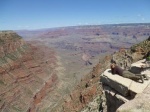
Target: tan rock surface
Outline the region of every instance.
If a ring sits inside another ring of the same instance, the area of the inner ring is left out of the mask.
[[[103,74],[102,76],[101,74],[101,82],[111,87],[117,91],[121,94],[125,96],[129,95],[128,94],[129,87],[132,81],[128,79],[122,77],[118,75],[113,75],[110,73],[110,69],[107,69]]]
[[[143,92],[143,93],[135,95],[137,96],[132,100],[124,104],[117,109],[117,112],[150,112],[150,85],[148,85],[148,86]]]

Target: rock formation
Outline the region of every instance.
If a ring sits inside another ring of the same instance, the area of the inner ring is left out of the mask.
[[[51,49],[42,45],[38,45],[38,42],[32,43],[32,45],[30,44],[25,43],[20,36],[15,33],[11,31],[4,31],[0,32],[0,85],[0,111],[3,112],[23,112],[27,111],[32,112],[36,111],[39,105],[47,95],[49,92],[53,91],[53,89],[58,82],[58,79],[56,67],[58,68],[58,60],[56,56],[56,53]]]
[[[149,112],[150,110],[150,106],[149,108],[150,102],[150,83],[145,90],[140,94],[137,94],[135,98],[132,100],[128,102],[127,102],[121,106],[117,109],[117,112]]]
[[[129,79],[127,79],[117,75],[111,75],[108,68],[108,70],[105,71],[101,77],[101,80],[103,84],[103,88],[105,92],[106,104],[106,106],[104,106],[106,112],[149,112],[150,109],[148,105],[149,105],[149,90],[150,80],[145,80],[144,83],[136,82]],[[149,68],[144,70],[144,72],[141,68],[141,65],[145,65],[144,64],[145,59],[143,59],[146,54],[150,51],[150,44],[149,37],[148,39],[142,42],[131,47],[131,49],[127,50],[120,50],[120,51],[113,54],[112,59],[111,61],[115,61],[118,65],[125,69],[126,69],[127,66],[131,72],[136,73],[147,74],[149,78],[150,76],[149,72],[150,74]],[[125,66],[122,66],[126,60],[130,60],[129,65]],[[140,47],[140,51],[139,49]],[[106,107],[107,105],[107,109]]]
[[[148,85],[143,91],[141,94],[137,94],[134,99],[124,104],[117,109],[117,112],[126,112],[124,111],[129,112],[149,112],[150,110],[150,106],[149,108],[150,102],[150,83],[148,83]],[[150,51],[150,40],[148,37],[148,39],[140,43],[135,45],[132,47],[131,48],[132,53],[137,56],[138,55],[140,55],[140,60],[142,56],[142,59],[146,53]],[[149,73],[150,73],[149,67],[148,69],[145,70],[147,70],[147,74],[150,75]],[[146,74],[146,71],[144,71],[144,74]],[[137,58],[136,59],[137,61]]]

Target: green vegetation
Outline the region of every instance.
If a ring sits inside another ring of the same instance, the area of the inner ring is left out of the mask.
[[[17,51],[10,53],[6,54],[3,58],[0,58],[0,65],[6,63],[7,63],[6,57],[7,58],[8,58],[14,61],[18,59],[18,57],[22,54],[24,54],[25,50],[25,49],[29,48],[26,46],[22,46],[24,47],[17,48]]]
[[[6,59],[3,57],[4,58],[0,58],[0,65],[7,63]]]
[[[33,93],[30,89],[26,89],[28,95],[33,95]]]
[[[15,57],[12,53],[8,53],[5,57],[7,57],[15,61],[16,59],[17,61],[17,57]]]
[[[0,81],[0,85],[4,85],[4,83],[1,79]]]
[[[131,49],[132,52],[135,52],[138,48],[143,49],[147,52],[149,51],[150,47],[150,43],[149,39],[148,39],[144,41],[132,46]]]
[[[19,53],[24,54],[25,50],[21,47],[16,49],[19,51]]]
[[[41,112],[49,112],[50,108],[49,110],[49,107],[42,110],[44,111]]]
[[[23,49],[27,49],[30,48],[26,45],[23,45],[22,47]]]
[[[4,40],[0,39],[0,45],[3,45],[4,44]]]

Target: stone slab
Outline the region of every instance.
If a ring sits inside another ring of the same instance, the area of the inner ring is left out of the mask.
[[[150,79],[148,80],[144,80],[144,83],[136,82],[130,79],[122,77],[123,76],[116,75],[112,75],[110,71],[112,70],[108,69],[106,70],[105,70],[103,74],[101,76],[101,82],[109,86],[121,94],[125,96],[127,96],[128,92],[131,91],[135,93],[142,93],[144,90],[148,85],[149,83],[150,85]],[[132,64],[132,66],[141,67],[141,65],[145,65],[142,63],[146,60],[141,60],[137,62]],[[146,74],[149,78],[150,76],[150,70],[148,70],[150,69],[146,70],[142,72],[140,73],[142,74]]]
[[[109,86],[124,96],[127,96],[128,94],[129,88],[132,81],[132,80],[122,77],[118,75],[112,75],[110,71],[110,69],[105,70],[104,72],[101,76],[101,82]]]

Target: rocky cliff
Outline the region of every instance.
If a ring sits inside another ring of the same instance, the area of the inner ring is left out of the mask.
[[[102,95],[103,99],[98,98],[100,99],[97,100],[101,100],[102,103],[99,106],[95,111],[96,112],[98,112],[100,107],[101,107],[101,111],[108,112],[148,112],[150,111],[149,104],[149,92],[150,80],[148,80],[144,78],[144,82],[142,84],[140,80],[138,81],[140,82],[136,82],[132,80],[116,75],[111,75],[109,71],[111,71],[108,69],[104,72],[103,72],[101,77],[100,78],[102,83],[103,91],[104,89],[104,94]],[[132,46],[131,49],[127,50],[122,49],[118,52],[114,53],[111,58],[112,58],[111,61],[115,61],[118,65],[125,69],[129,70],[134,73],[137,74],[146,74],[149,78],[150,76],[149,66],[148,65],[145,69],[141,69],[141,65],[144,65],[145,67],[145,56],[150,50],[150,36],[148,39],[138,44]],[[92,112],[88,110],[84,112]]]
[[[11,31],[4,31],[0,32],[0,85],[0,111],[3,112],[28,112],[26,111],[32,112],[37,111],[40,103],[41,105],[43,101],[49,92],[53,91],[54,88],[57,84],[59,79],[57,75],[58,71],[55,67],[59,68],[58,60],[56,53],[51,49],[42,45],[37,42],[32,43],[32,45],[30,44],[25,43],[20,36],[15,33]]]
[[[143,92],[139,93],[141,94],[136,94],[135,98],[131,100],[120,106],[117,110],[117,112],[149,112],[150,110],[150,106],[149,108],[150,102],[150,84],[149,82],[145,88],[144,88]],[[131,47],[132,54],[136,57],[135,60],[141,59],[142,58],[146,58],[144,57],[147,52],[150,51],[150,36],[148,39],[142,42]],[[147,69],[146,69],[143,71],[141,71],[145,73],[143,74],[147,74],[149,78],[150,76],[150,70],[149,68],[150,66],[148,66]],[[143,62],[139,65],[143,65],[144,62]],[[138,86],[137,89],[140,89]]]

